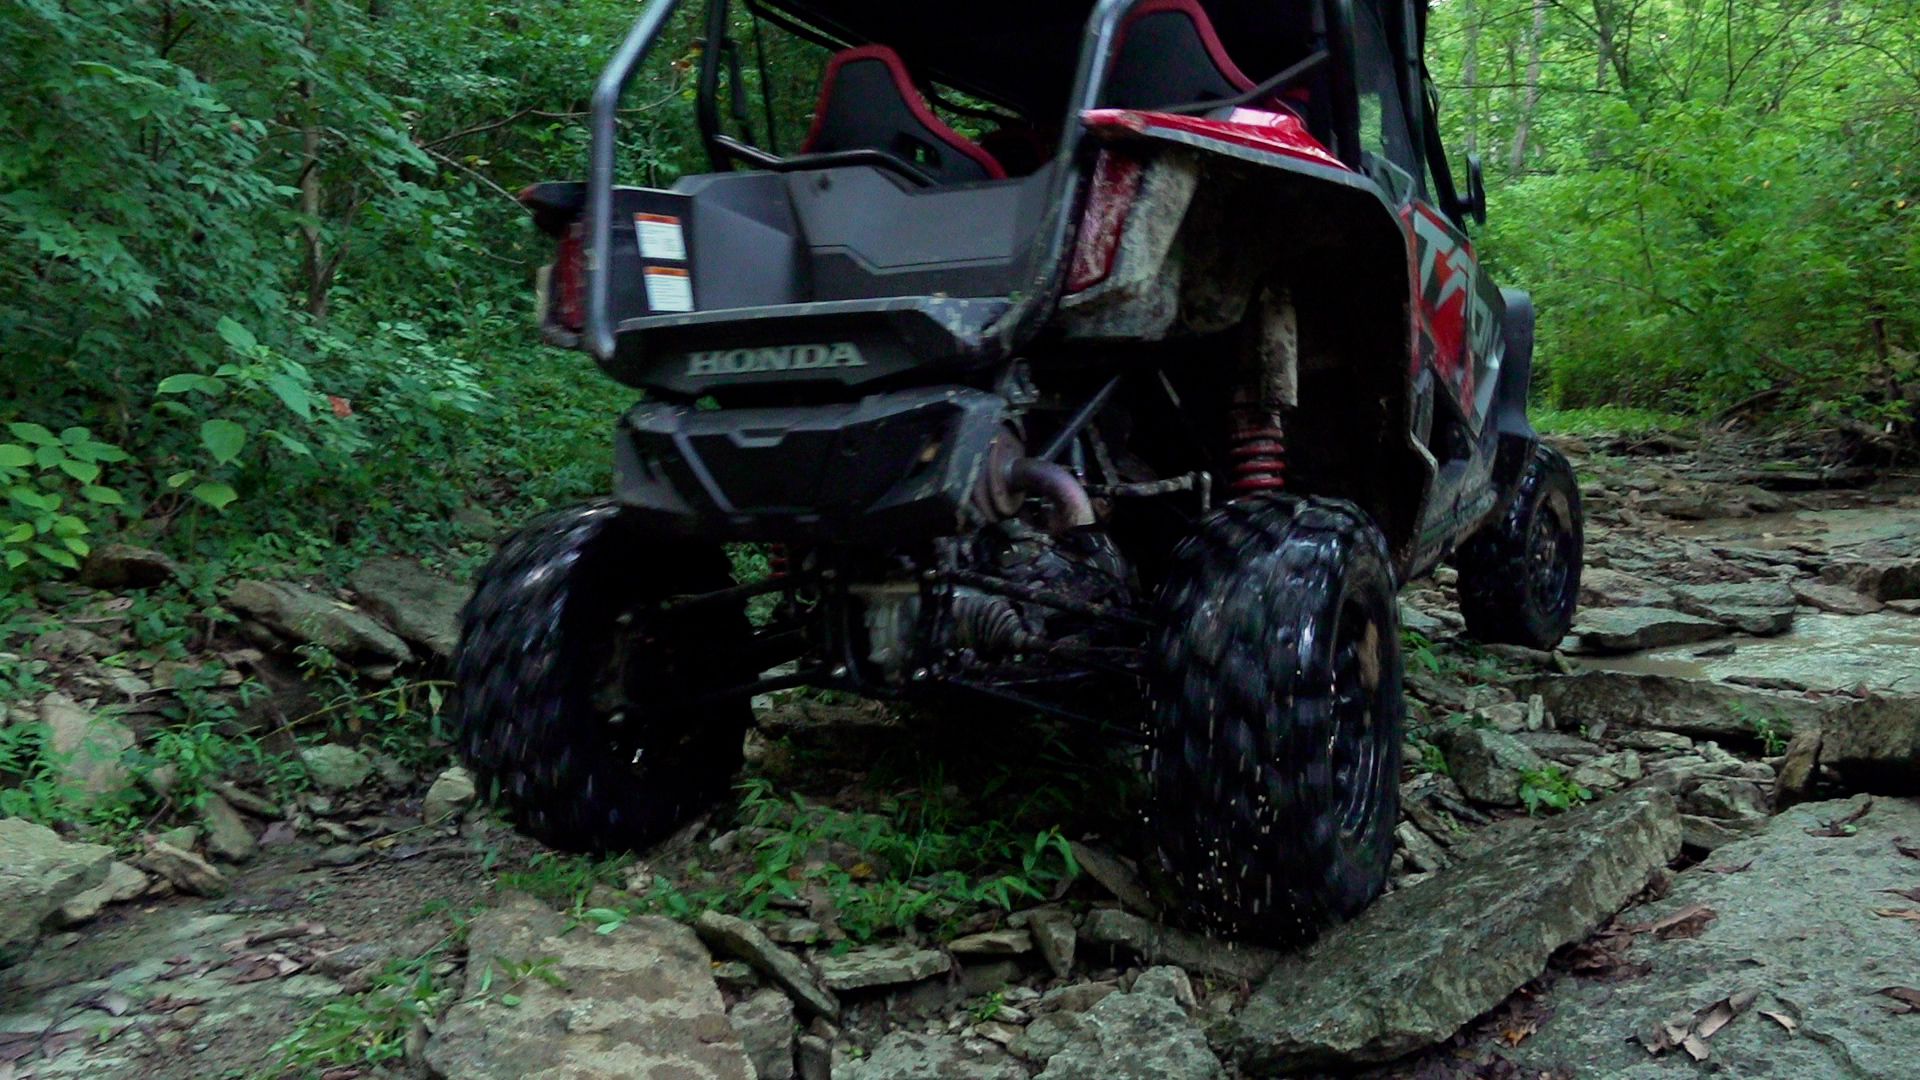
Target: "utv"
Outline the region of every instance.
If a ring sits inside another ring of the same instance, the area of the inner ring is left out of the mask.
[[[620,850],[649,845],[729,790],[755,695],[803,684],[890,699],[959,695],[1096,726],[1138,744],[1157,856],[1199,920],[1220,931],[1290,945],[1355,912],[1382,890],[1394,846],[1404,706],[1397,586],[1452,559],[1468,630],[1480,640],[1552,649],[1570,626],[1581,567],[1582,518],[1574,475],[1526,419],[1533,313],[1525,294],[1498,289],[1478,266],[1464,224],[1485,214],[1477,161],[1460,193],[1439,140],[1421,0],[780,0],[708,0],[697,68],[697,124],[714,169],[660,190],[616,185],[616,116],[624,86],[671,25],[679,0],[652,0],[595,86],[588,181],[533,185],[521,197],[558,251],[542,278],[542,331],[645,395],[616,423],[612,498],[539,519],[503,543],[466,610],[456,665],[460,751],[528,833],[563,849]],[[789,154],[754,139],[743,26],[831,50],[805,141]],[[736,583],[723,544],[762,544],[772,575]]]

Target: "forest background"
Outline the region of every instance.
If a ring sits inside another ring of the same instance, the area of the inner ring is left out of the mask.
[[[487,552],[492,513],[508,520],[605,489],[608,423],[630,397],[579,355],[539,345],[531,329],[532,277],[550,253],[510,194],[529,181],[583,174],[587,88],[639,8],[632,0],[478,3],[473,0],[0,0],[0,424],[0,592],[66,571],[103,538],[128,537],[190,558],[190,581],[204,587],[253,564],[330,574],[372,548],[401,547],[443,563],[469,563]],[[1429,54],[1449,147],[1485,159],[1492,213],[1475,241],[1497,277],[1533,291],[1541,314],[1536,407],[1630,417],[1714,418],[1736,405],[1910,440],[1920,389],[1920,207],[1920,0],[1443,0],[1432,6]],[[621,175],[655,185],[704,166],[690,110],[699,28],[688,4],[625,100]],[[758,34],[736,4],[735,38],[751,44],[743,82],[757,104],[766,72],[773,122],[790,148],[805,125],[825,53],[776,33]]]

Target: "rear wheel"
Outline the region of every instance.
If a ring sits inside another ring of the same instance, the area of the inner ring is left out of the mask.
[[[1162,595],[1154,655],[1149,817],[1164,861],[1195,911],[1213,930],[1287,946],[1304,944],[1326,926],[1358,911],[1385,886],[1398,810],[1398,773],[1404,709],[1394,581],[1383,536],[1357,506],[1332,500],[1271,497],[1236,501],[1210,517],[1177,551]]]
[[[740,762],[751,707],[744,694],[705,702],[697,708],[666,711],[657,706],[740,685],[751,678],[739,659],[752,632],[740,604],[707,606],[671,615],[660,610],[663,598],[717,590],[733,584],[727,557],[718,547],[664,542],[640,535],[616,504],[598,503],[552,513],[511,536],[482,572],[463,615],[462,637],[454,662],[458,747],[484,790],[494,785],[518,828],[552,847],[576,851],[619,851],[649,846],[725,793]]]
[[[1583,517],[1577,480],[1569,462],[1559,451],[1541,444],[1534,451],[1513,500],[1503,514],[1470,538],[1456,556],[1460,605],[1469,635],[1482,642],[1519,645],[1542,650],[1554,650],[1568,633],[1575,615],[1583,556]]]

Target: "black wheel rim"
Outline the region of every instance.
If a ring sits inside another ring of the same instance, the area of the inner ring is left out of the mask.
[[[1536,611],[1556,617],[1571,606],[1572,556],[1574,545],[1568,514],[1556,498],[1543,499],[1530,524],[1526,549],[1526,580],[1530,600]]]
[[[1365,604],[1353,599],[1342,606],[1332,645],[1333,699],[1328,736],[1328,757],[1332,773],[1332,820],[1341,836],[1353,839],[1369,831],[1380,805],[1380,788],[1387,765],[1387,755],[1381,739],[1383,693],[1398,692],[1388,685],[1388,651],[1393,644],[1382,639],[1383,622]]]

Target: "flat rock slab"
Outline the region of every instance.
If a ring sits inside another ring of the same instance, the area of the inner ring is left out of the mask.
[[[821,955],[814,960],[822,984],[832,991],[840,992],[916,982],[950,970],[953,962],[945,953],[935,950],[922,950],[903,945],[852,950],[841,956]]]
[[[726,1014],[706,950],[688,927],[661,917],[637,917],[604,934],[577,927],[567,933],[564,919],[539,903],[522,899],[476,917],[470,931],[465,996],[440,1022],[425,1057],[438,1074],[463,1080],[600,1080],[615,1077],[673,1077],[679,1080],[753,1080],[754,1070]],[[556,978],[522,977],[525,968],[536,964]],[[509,991],[520,999],[511,1007],[499,999]]]
[[[1600,652],[1631,652],[1706,640],[1727,635],[1728,629],[1719,621],[1665,608],[1649,607],[1594,608],[1580,613],[1573,629],[1584,647]]]
[[[1674,595],[1667,585],[1645,578],[1604,567],[1589,567],[1584,569],[1581,576],[1579,601],[1582,608],[1601,607],[1658,607],[1670,604]]]
[[[411,653],[404,641],[366,614],[336,600],[309,591],[293,583],[244,580],[237,583],[227,597],[226,606],[261,623],[277,633],[294,640],[319,645],[344,658],[377,658],[396,663],[410,660]]]
[[[1676,606],[1684,612],[1717,621],[1733,630],[1758,636],[1771,636],[1785,633],[1792,628],[1798,601],[1792,589],[1784,583],[1776,581],[1678,586],[1675,590]]]
[[[740,918],[709,910],[701,913],[693,922],[693,929],[711,948],[744,961],[760,971],[789,994],[793,1000],[813,1014],[835,1019],[840,1016],[840,1004],[834,994],[821,986],[800,959],[776,945],[757,927]]]
[[[1573,675],[1524,677],[1508,684],[1517,695],[1539,694],[1564,728],[1603,723],[1614,729],[1649,728],[1699,738],[1722,740],[1754,740],[1756,718],[1770,719],[1776,732],[1786,735],[1817,725],[1822,708],[1806,698],[1675,676],[1611,671],[1588,671]]]
[[[1352,922],[1335,929],[1307,952],[1281,962],[1239,1015],[1235,1055],[1254,1076],[1389,1060],[1439,1042],[1543,971],[1553,950],[1584,938],[1643,887],[1652,872],[1664,866],[1681,848],[1681,825],[1670,796],[1658,790],[1633,790],[1583,810],[1566,814],[1440,872],[1422,885],[1388,894]]]
[[[348,582],[362,605],[388,623],[403,638],[442,660],[450,660],[459,638],[459,614],[472,590],[432,573],[411,558],[383,557],[366,560],[349,576]]]
[[[1818,754],[1819,764],[1839,771],[1852,788],[1907,793],[1920,791],[1920,698],[1873,695],[1841,706],[1823,716]]]
[[[0,914],[0,958],[31,945],[38,935],[41,921],[80,894],[105,882],[113,857],[111,847],[66,842],[50,829],[18,818],[4,818],[0,820]]]
[[[1808,605],[1830,613],[1853,616],[1872,614],[1881,610],[1885,605],[1880,601],[1843,586],[1807,581],[1793,583],[1792,589],[1797,600]]]
[[[1894,837],[1920,838],[1920,800],[1879,798],[1849,836],[1815,837],[1806,831],[1845,816],[1858,802],[1804,804],[1774,818],[1763,835],[1720,847],[1705,865],[1746,869],[1716,873],[1700,867],[1681,873],[1666,898],[1632,914],[1631,922],[1649,922],[1699,903],[1717,912],[1698,937],[1667,940],[1641,933],[1624,959],[1653,964],[1647,975],[1611,982],[1564,978],[1544,998],[1550,1018],[1516,1051],[1504,1051],[1526,1076],[1555,1065],[1574,1065],[1579,1075],[1622,1080],[1663,1080],[1712,1074],[1730,1077],[1837,1077],[1906,1080],[1920,1074],[1920,1016],[1892,1014],[1897,1002],[1877,992],[1893,984],[1920,988],[1920,931],[1907,919],[1878,915],[1874,911],[1920,908],[1920,904],[1878,890],[1920,886],[1920,862],[1899,855]],[[1752,1006],[1706,1041],[1710,1057],[1697,1065],[1679,1048],[1654,1057],[1637,1040],[1665,1021],[1685,1019],[1741,991],[1758,992]],[[1761,1011],[1777,1012],[1794,1024],[1793,1032]]]
[[[1273,968],[1279,955],[1271,949],[1207,936],[1155,923],[1126,911],[1108,908],[1088,912],[1078,933],[1078,941],[1090,951],[1100,947],[1125,949],[1151,965],[1171,965],[1196,975],[1229,980],[1258,980]]]

